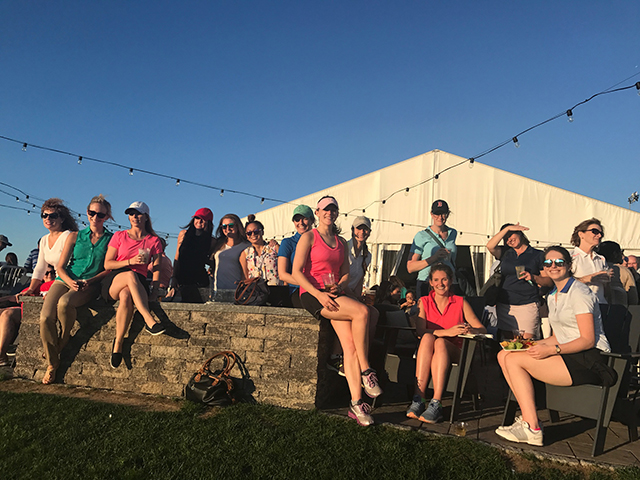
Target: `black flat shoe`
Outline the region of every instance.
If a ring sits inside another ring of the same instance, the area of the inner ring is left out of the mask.
[[[115,369],[119,367],[121,363],[123,358],[122,353],[117,353],[113,352],[113,348],[115,347],[115,338],[112,345],[112,352],[110,362],[111,367]]]

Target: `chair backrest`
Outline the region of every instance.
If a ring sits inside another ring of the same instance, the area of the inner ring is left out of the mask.
[[[630,320],[629,333],[629,344],[631,351],[635,353],[640,351],[640,305],[631,305],[628,307],[628,311],[631,318]]]
[[[478,296],[469,296],[464,299],[469,303],[473,310],[479,321],[485,325],[485,301],[484,297]]]
[[[0,267],[0,291],[4,291],[11,292],[25,272],[26,274],[26,268],[18,266],[5,265],[5,266]]]
[[[631,345],[630,340],[630,335],[631,315],[628,311],[626,306],[620,305],[609,305],[606,320],[603,319],[603,324],[604,330],[612,351],[616,353],[628,353],[633,349],[637,348],[637,345]]]

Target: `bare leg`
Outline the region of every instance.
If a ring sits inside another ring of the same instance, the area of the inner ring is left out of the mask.
[[[120,290],[118,300],[119,298],[119,305],[116,314],[116,334],[113,352],[116,353],[121,353],[124,339],[124,337],[130,326],[133,316],[133,302],[128,288],[126,287]]]
[[[369,311],[367,306],[349,297],[344,296],[334,299],[339,306],[339,310],[335,312],[330,311],[325,308],[321,311],[322,316],[331,320],[333,325],[333,320],[346,321],[350,324],[353,341],[356,351],[359,364],[363,372],[369,369],[368,353],[369,341]],[[341,342],[344,351],[344,345],[341,338]],[[346,357],[345,359],[345,373],[346,371]]]
[[[426,389],[428,385],[431,372],[431,365],[434,353],[435,336],[429,333],[425,333],[422,338],[419,345],[416,362],[416,380],[415,393],[420,395],[422,398],[426,398]]]
[[[21,311],[20,307],[11,307],[3,309],[0,313],[0,362],[4,362],[8,360],[7,353],[8,347],[14,340],[17,334],[21,321]]]
[[[503,351],[499,354],[498,358],[508,383],[517,400],[521,410],[523,419],[534,429],[539,428],[532,377],[549,384],[561,386],[568,386],[572,383],[570,375],[563,360],[557,356],[548,357],[541,360],[537,360],[524,353],[515,354]]]
[[[347,379],[352,401],[356,402],[361,399],[362,394],[361,379],[361,367],[359,363],[351,327],[350,322],[337,320],[332,320],[331,323],[337,335],[343,350],[345,375]]]
[[[148,296],[146,291],[140,283],[136,274],[132,271],[122,272],[115,277],[109,289],[109,295],[114,299],[118,299],[120,290],[127,287],[129,291],[131,299],[142,316],[147,326],[152,327],[154,326],[156,322],[150,312],[148,305]]]
[[[367,307],[369,312],[369,341],[368,343],[370,347],[374,337],[376,328],[379,318],[379,314],[378,310],[372,307]],[[339,339],[336,338],[333,344],[331,355],[334,356],[342,354],[342,348]]]
[[[435,340],[434,353],[431,366],[434,388],[434,399],[441,401],[444,390],[446,386],[446,381],[447,373],[453,361],[457,361],[460,356],[460,350],[453,344],[444,338],[439,338]]]

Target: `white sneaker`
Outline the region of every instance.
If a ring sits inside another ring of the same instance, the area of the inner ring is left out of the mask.
[[[361,400],[359,400],[357,404],[350,404],[348,415],[351,418],[355,419],[359,425],[364,426],[368,426],[374,423],[373,417],[369,414],[371,410],[370,405],[366,403]]]
[[[510,441],[520,443],[527,443],[536,446],[543,446],[543,433],[542,429],[536,430],[532,430],[529,424],[520,417],[518,417],[513,425],[506,427],[500,427],[494,431],[499,436]]]
[[[510,428],[517,423],[521,423],[523,420],[522,415],[515,417],[514,424],[510,426],[500,426],[496,429],[499,430],[510,429]],[[544,431],[544,427],[542,422],[540,420],[539,423],[539,428]]]

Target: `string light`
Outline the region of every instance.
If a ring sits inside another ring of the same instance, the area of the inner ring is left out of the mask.
[[[220,196],[223,197],[224,195],[224,189],[221,189],[220,192]]]
[[[519,148],[520,146],[517,136],[514,136],[512,139],[513,142],[516,148]]]
[[[439,179],[439,174],[437,174],[434,176],[434,180],[437,182]]]
[[[263,198],[265,197],[261,198],[261,204],[264,204],[265,198]]]
[[[470,159],[469,157],[469,167],[471,170],[474,166],[475,162],[475,158],[471,157]]]
[[[132,176],[133,176],[134,172],[134,169],[133,168],[129,168],[129,175]]]
[[[22,150],[24,152],[26,152],[27,148],[28,144],[27,146],[27,143],[23,143]]]
[[[405,190],[405,196],[408,196],[410,188],[408,187],[406,187]]]
[[[83,158],[84,157],[80,156],[79,155],[77,163],[80,165],[82,164],[82,160]]]
[[[573,114],[572,109],[568,109],[566,113],[566,114],[568,118],[568,122],[571,123],[573,122]]]
[[[638,95],[640,96],[640,82],[637,82],[635,85],[635,86],[637,90]]]
[[[180,179],[176,179],[176,184],[174,185],[179,186],[180,184]]]

